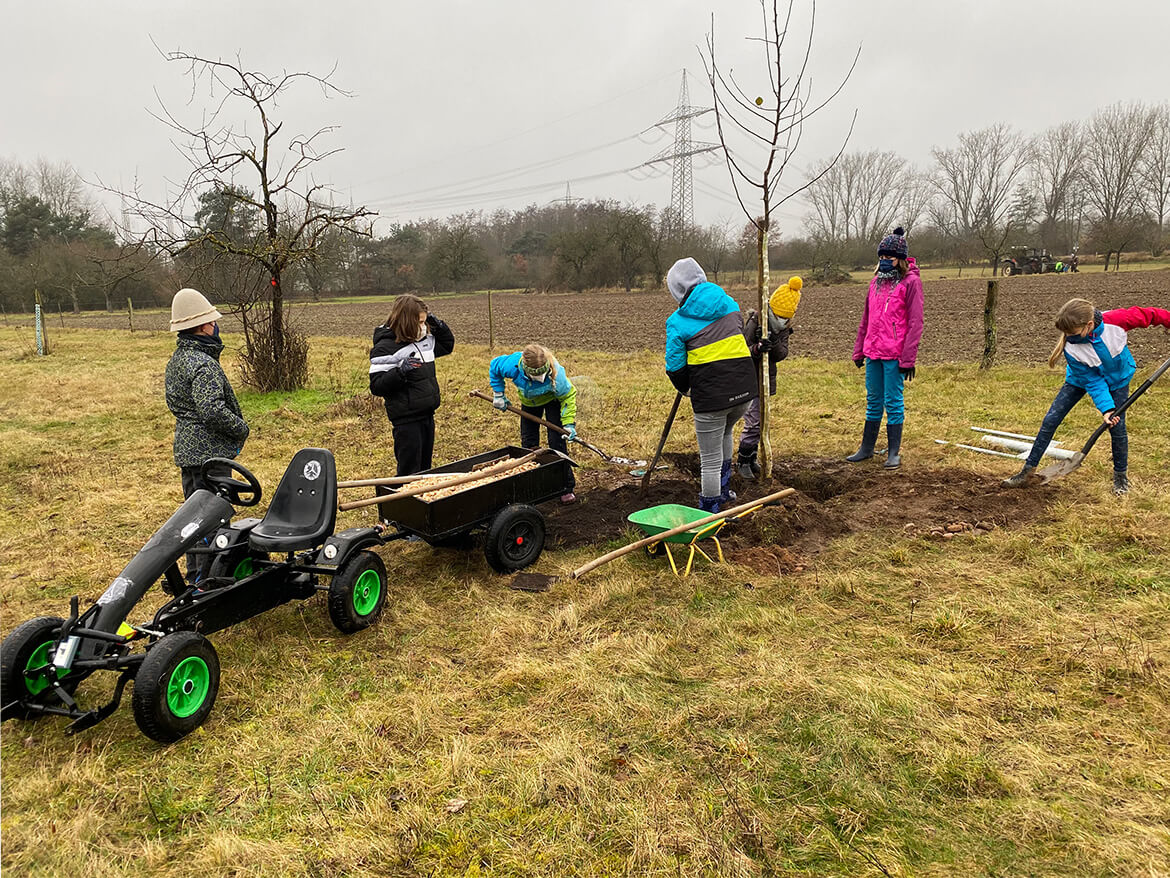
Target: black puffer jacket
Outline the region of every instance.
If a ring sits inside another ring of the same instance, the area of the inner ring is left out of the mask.
[[[762,338],[758,312],[751,308],[746,314],[744,324],[744,336],[752,353],[753,361],[758,364],[760,358],[763,353],[769,353],[769,395],[775,395],[777,391],[777,363],[787,358],[789,353],[789,339],[793,331],[790,320],[769,315],[769,333],[766,339]]]
[[[375,327],[370,355],[370,393],[384,398],[389,421],[396,423],[403,423],[431,417],[440,404],[440,393],[436,375],[435,358],[450,354],[454,346],[454,336],[446,323],[433,315],[427,315],[428,333],[422,340],[400,343],[388,326]],[[410,366],[411,360],[420,363],[417,367]]]

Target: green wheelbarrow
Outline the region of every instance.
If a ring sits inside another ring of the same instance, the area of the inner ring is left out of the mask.
[[[712,563],[716,563],[699,544],[702,540],[711,540],[714,544],[719,563],[725,561],[717,534],[729,521],[749,515],[765,507],[756,506],[737,515],[665,537],[662,541],[657,541],[646,546],[647,553],[654,557],[665,551],[674,574],[685,578],[691,572],[696,552]],[[699,509],[678,504],[663,504],[631,513],[627,518],[649,537],[678,528],[690,522],[710,517],[711,513]],[[688,554],[686,564],[681,574],[670,547],[672,544],[688,546]]]

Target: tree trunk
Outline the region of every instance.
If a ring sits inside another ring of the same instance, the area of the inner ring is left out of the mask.
[[[70,295],[72,302],[72,307],[74,315],[80,315],[81,312],[78,294],[75,286],[70,288]]]
[[[980,366],[981,371],[988,369],[993,365],[997,350],[996,313],[998,294],[998,280],[989,280],[988,284],[983,317],[984,321],[984,329],[985,345],[982,360]]]
[[[272,289],[271,300],[272,311],[271,316],[271,339],[273,363],[273,376],[276,382],[276,389],[288,389],[286,372],[283,316],[283,296],[281,284],[280,269],[275,269],[272,273],[271,285]]]
[[[760,356],[757,372],[760,412],[760,438],[758,454],[758,461],[761,468],[761,481],[767,484],[772,478],[772,451],[770,443],[770,407],[767,383],[768,369],[768,356],[766,352]],[[767,333],[767,320],[769,271],[767,218],[765,217],[762,227],[757,229],[757,302],[758,320],[765,334]]]

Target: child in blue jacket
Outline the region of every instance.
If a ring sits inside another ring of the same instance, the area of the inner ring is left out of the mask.
[[[1170,311],[1157,308],[1134,307],[1103,312],[1096,310],[1091,302],[1078,298],[1069,300],[1058,312],[1055,323],[1062,334],[1049,359],[1049,366],[1054,368],[1063,356],[1066,362],[1065,380],[1043,421],[1032,448],[1021,471],[1003,482],[1007,487],[1020,487],[1027,483],[1060,424],[1075,404],[1088,393],[1110,428],[1114,470],[1112,491],[1119,496],[1128,493],[1128,440],[1124,413],[1119,417],[1112,413],[1129,397],[1129,385],[1136,371],[1136,364],[1127,344],[1128,330],[1158,325],[1170,330]]]
[[[529,344],[522,351],[493,358],[489,367],[489,379],[493,392],[493,405],[502,412],[510,405],[505,393],[507,380],[511,380],[516,388],[522,410],[564,428],[569,435],[547,429],[548,448],[567,454],[567,442],[576,438],[576,390],[564,370],[549,351],[541,345]],[[534,448],[539,447],[540,425],[521,417],[520,422],[521,447]],[[575,480],[570,466],[568,492],[561,497],[562,503],[573,503],[576,499],[574,492]]]

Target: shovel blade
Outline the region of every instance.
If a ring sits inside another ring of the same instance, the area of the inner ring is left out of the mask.
[[[1057,462],[1050,465],[1042,470],[1038,471],[1036,475],[1043,480],[1043,484],[1047,484],[1055,479],[1063,477],[1071,473],[1079,467],[1084,459],[1085,454],[1078,452],[1069,459]]]

